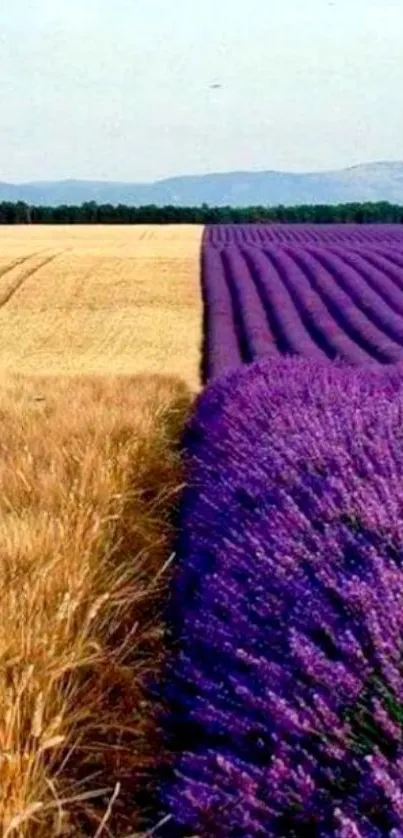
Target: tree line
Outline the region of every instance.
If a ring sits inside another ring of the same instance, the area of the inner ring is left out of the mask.
[[[387,202],[347,203],[335,205],[309,205],[268,207],[264,206],[239,207],[223,206],[216,207],[206,205],[185,207],[148,205],[139,207],[123,205],[100,204],[90,201],[78,206],[69,205],[49,206],[31,206],[23,202],[0,202],[0,224],[175,224],[264,223],[403,223],[403,206]]]

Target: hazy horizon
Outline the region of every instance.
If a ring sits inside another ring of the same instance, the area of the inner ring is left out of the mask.
[[[293,0],[270,7],[267,0],[206,0],[197,6],[178,0],[172,5],[163,0],[89,0],[70,0],[69,5],[58,5],[52,0],[14,0],[0,18],[0,68],[3,94],[0,139],[0,180],[12,183],[57,180],[100,180],[144,183],[182,175],[242,171],[324,172],[372,162],[399,162],[403,160],[403,109],[400,101],[403,82],[401,0]]]
[[[53,182],[82,182],[87,181],[92,182],[119,183],[126,184],[124,183],[142,184],[146,185],[159,181],[190,176],[211,176],[223,174],[252,173],[270,172],[270,171],[282,174],[325,174],[333,171],[325,168],[314,170],[295,170],[293,171],[285,169],[264,169],[251,167],[240,171],[240,169],[215,171],[183,174],[177,173],[153,180],[142,180],[138,179],[135,181],[119,180],[111,178],[82,178],[66,177],[54,179],[50,179],[43,178],[24,181],[1,181],[4,183],[8,182],[11,185],[30,185]],[[366,166],[390,164],[397,163],[403,165],[403,156],[401,160],[380,160],[364,161],[360,163],[353,163],[352,165],[336,169],[334,171],[343,171],[348,169]]]

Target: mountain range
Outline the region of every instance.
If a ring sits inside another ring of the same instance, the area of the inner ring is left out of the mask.
[[[82,180],[40,181],[19,184],[0,182],[0,201],[23,201],[32,205],[44,205],[53,206],[61,204],[79,205],[88,201],[136,206],[152,204],[156,205],[195,206],[205,204],[212,206],[244,206],[263,205],[267,206],[309,204],[333,204],[351,202],[370,202],[385,201],[403,205],[403,162],[382,161],[357,165],[340,170],[302,173],[294,173],[271,170],[263,171],[238,171],[200,175],[187,175],[145,183]]]

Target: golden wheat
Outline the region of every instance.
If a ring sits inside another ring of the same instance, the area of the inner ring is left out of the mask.
[[[157,672],[162,651],[161,598],[165,588],[171,544],[171,511],[182,481],[177,443],[190,399],[183,384],[162,377],[80,378],[9,378],[1,383],[0,562],[1,593],[0,614],[0,834],[4,836],[125,835],[136,826],[136,795],[159,750],[145,685],[148,672]]]
[[[26,227],[0,228],[0,369],[14,369],[27,373],[75,374],[80,373],[132,374],[145,371],[180,376],[194,388],[198,387],[202,321],[199,276],[199,253],[202,228],[194,226],[150,227]]]
[[[202,319],[199,280],[200,228],[2,227],[0,233],[0,838],[50,838],[54,836],[122,838],[143,828],[144,796],[159,750],[152,703],[147,692],[149,676],[157,674],[163,655],[164,624],[161,614],[173,545],[172,512],[182,481],[178,442],[191,397],[186,388],[198,389]]]

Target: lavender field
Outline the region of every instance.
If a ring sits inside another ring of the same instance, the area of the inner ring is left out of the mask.
[[[164,693],[167,704],[166,732],[174,758],[160,797],[170,817],[167,836],[197,838],[403,838],[403,227],[222,225],[205,229],[202,254],[202,280],[205,309],[204,369],[207,386],[197,400],[184,437],[185,490],[182,499],[176,569],[170,609],[174,648]]]
[[[208,380],[231,368],[266,356],[274,358],[281,354],[294,354],[313,359],[342,359],[354,365],[395,363],[403,358],[403,227],[394,225],[217,225],[205,229],[202,253],[202,284],[205,307],[204,379]]]
[[[280,358],[242,367],[210,385],[200,397],[186,435],[188,485],[182,503],[178,570],[171,603],[175,650],[166,693],[171,709],[169,728],[175,758],[174,771],[162,794],[173,819],[168,835],[207,838],[398,838],[403,836],[403,567],[403,458],[402,454],[403,378],[401,366],[363,370],[342,365]]]

